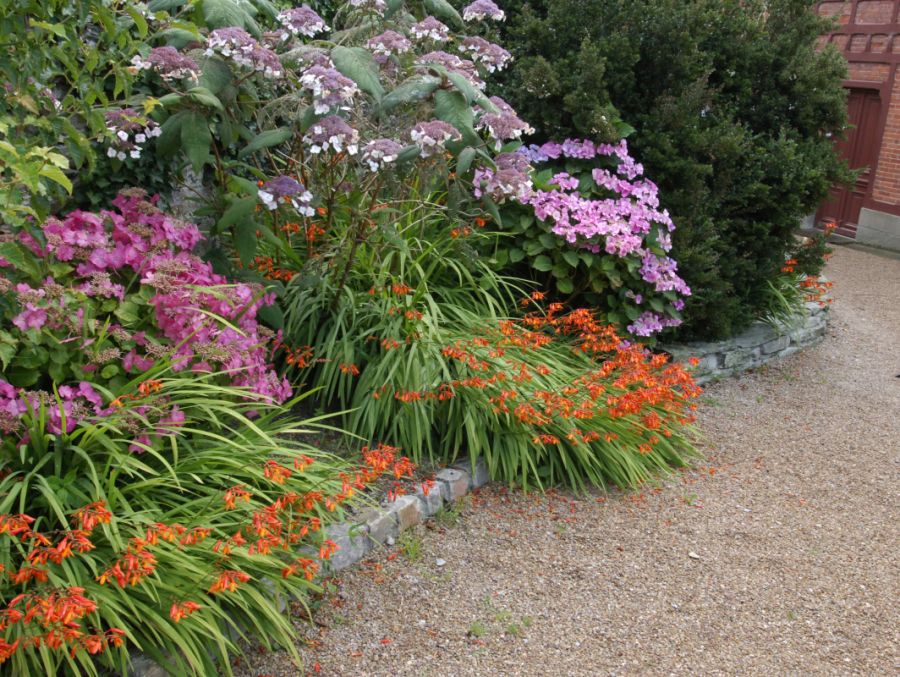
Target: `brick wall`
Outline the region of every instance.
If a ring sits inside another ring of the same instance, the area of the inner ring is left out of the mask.
[[[885,206],[900,207],[900,75],[896,72],[900,65],[900,30],[896,24],[900,0],[825,0],[816,7],[820,15],[831,17],[837,21],[838,27],[832,35],[823,38],[821,44],[830,43],[842,52],[848,61],[848,79],[856,86],[865,86],[869,83],[880,92],[882,110],[887,109],[878,154],[878,162],[871,186],[870,200]]]

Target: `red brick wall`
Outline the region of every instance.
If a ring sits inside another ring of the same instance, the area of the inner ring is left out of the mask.
[[[865,86],[869,83],[881,92],[882,110],[886,110],[877,165],[870,195],[871,207],[878,209],[879,205],[892,207],[894,212],[900,205],[900,77],[896,71],[900,66],[900,27],[897,23],[900,0],[826,0],[818,4],[818,14],[836,19],[838,27],[833,34],[823,39],[821,43],[831,43],[842,52],[849,62],[848,77],[850,86]]]

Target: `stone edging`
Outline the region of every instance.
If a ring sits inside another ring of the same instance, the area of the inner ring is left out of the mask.
[[[339,548],[326,563],[325,575],[342,570],[360,561],[379,545],[393,544],[400,534],[432,517],[446,505],[450,504],[491,481],[484,459],[479,459],[474,465],[465,460],[437,471],[433,484],[427,494],[420,485],[414,494],[400,496],[383,507],[368,507],[346,521],[324,527],[324,538],[334,541]],[[130,659],[129,677],[166,677],[167,673],[162,667],[143,654],[135,653]],[[278,599],[279,608],[284,612],[287,607],[287,599]]]
[[[660,347],[672,355],[673,361],[685,363],[689,357],[697,357],[700,361],[693,373],[698,383],[703,383],[720,378],[728,377],[788,356],[804,348],[818,344],[824,339],[829,315],[827,305],[821,307],[818,302],[806,302],[805,307],[805,316],[793,326],[782,326],[777,330],[767,323],[756,322],[741,334],[726,340],[717,342],[698,342]]]

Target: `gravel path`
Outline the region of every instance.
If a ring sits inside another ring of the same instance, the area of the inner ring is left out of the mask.
[[[324,628],[297,625],[307,671],[314,674],[392,676],[678,674],[727,675],[900,674],[900,546],[900,457],[900,260],[840,247],[826,272],[835,284],[830,335],[822,345],[743,378],[711,385],[702,400],[699,422],[706,435],[707,458],[700,466],[642,494],[572,499],[563,495],[525,496],[494,487],[480,491],[455,527],[423,529],[411,545],[422,545],[418,562],[382,552],[337,578],[336,589],[316,613]],[[281,654],[259,655],[242,664],[241,675],[303,675]]]

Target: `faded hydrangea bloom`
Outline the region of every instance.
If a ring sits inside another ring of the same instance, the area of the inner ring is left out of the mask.
[[[475,197],[480,197],[484,194],[491,196],[496,202],[502,202],[508,198],[514,198],[520,201],[526,200],[531,194],[533,185],[530,174],[532,168],[527,159],[523,155],[516,153],[506,153],[497,155],[495,159],[496,170],[488,168],[480,168],[476,170],[473,182]]]
[[[374,172],[395,161],[403,147],[400,143],[392,139],[377,139],[368,143],[364,148],[361,155],[362,161],[368,164],[370,170]]]
[[[485,88],[485,83],[479,77],[475,64],[471,61],[443,51],[433,51],[416,58],[416,64],[423,69],[427,69],[430,64],[435,64],[443,67],[451,72],[459,74],[466,78],[472,85],[480,89]]]
[[[164,81],[178,81],[188,77],[196,82],[200,73],[200,69],[197,63],[191,58],[179,52],[176,48],[169,46],[153,48],[145,60],[139,55],[135,55],[130,63],[139,70],[152,70],[160,75]]]
[[[329,28],[321,17],[306,4],[299,7],[282,11],[278,15],[278,20],[287,31],[294,35],[302,35],[308,37],[314,37],[316,34],[330,30]]]
[[[332,115],[320,120],[313,125],[304,136],[304,141],[309,145],[311,154],[317,154],[328,151],[330,149],[337,153],[346,151],[349,155],[355,155],[358,150],[359,135],[357,130],[353,128],[344,120],[338,116]]]
[[[429,39],[440,42],[446,41],[449,37],[449,28],[444,24],[433,17],[429,16],[423,20],[413,25],[410,30],[413,36],[418,40]]]
[[[209,35],[206,52],[207,57],[217,53],[224,57],[232,59],[236,63],[262,73],[267,77],[274,78],[280,78],[283,74],[283,68],[276,54],[271,50],[258,43],[252,36],[242,29],[234,27],[213,30]]]
[[[123,161],[128,158],[136,159],[140,158],[144,143],[150,138],[157,137],[162,134],[162,129],[155,121],[130,108],[106,112],[105,117],[108,131],[112,137],[112,142],[107,151],[108,157]]]
[[[387,8],[387,6],[384,0],[349,0],[350,5],[356,8],[374,12],[379,15],[383,15]]]
[[[355,83],[334,69],[320,66],[312,66],[304,72],[300,79],[302,88],[311,92],[314,98],[314,109],[317,114],[327,113],[334,108],[348,109],[343,104],[348,103],[359,91]]]
[[[313,194],[294,178],[287,176],[280,176],[266,182],[258,189],[258,196],[268,210],[275,210],[280,202],[290,204],[300,213],[306,216],[313,216],[315,212],[310,205],[313,199]]]
[[[524,134],[534,134],[534,129],[518,117],[513,108],[499,97],[494,96],[489,99],[497,108],[499,112],[483,112],[478,120],[477,128],[487,130],[489,135],[495,140],[495,149],[499,150],[506,141],[520,138]]]
[[[417,123],[411,130],[410,135],[411,139],[420,149],[422,157],[428,157],[435,154],[448,140],[461,140],[461,135],[457,129],[448,123],[437,119],[426,122]]]
[[[463,13],[463,19],[466,21],[480,21],[489,18],[497,21],[501,21],[505,20],[505,14],[495,3],[490,0],[477,0],[464,8]]]
[[[372,38],[367,41],[367,47],[374,53],[378,55],[388,56],[394,54],[400,54],[408,52],[412,46],[410,40],[401,34],[391,30],[388,30]]]
[[[510,52],[497,45],[486,40],[480,37],[465,37],[457,49],[470,55],[473,61],[480,63],[491,73],[502,70],[512,58]]]

